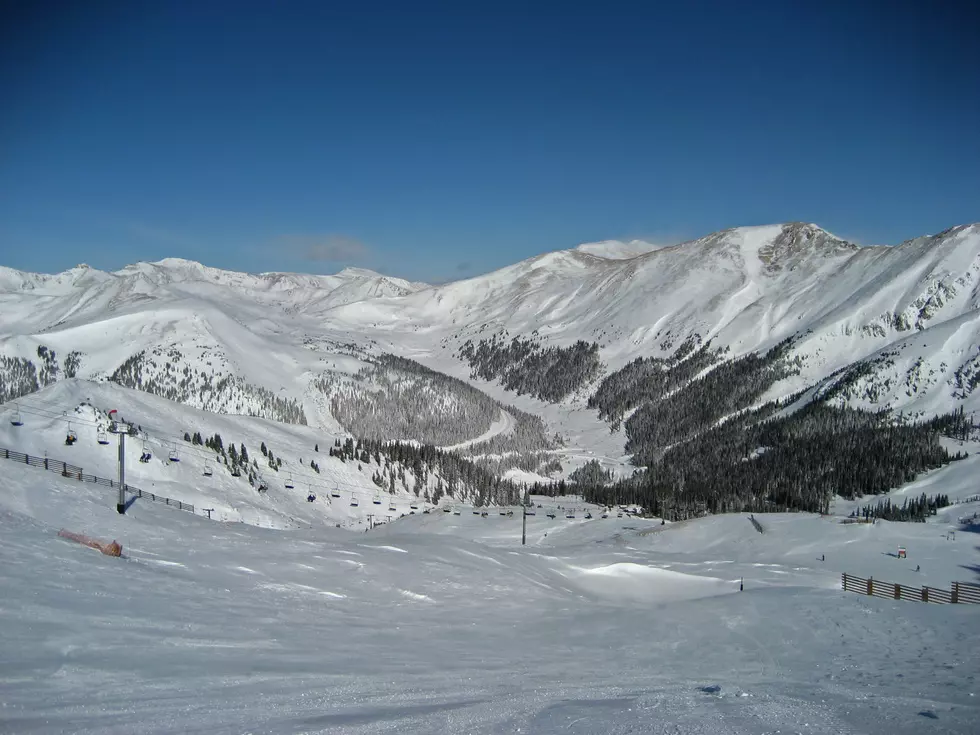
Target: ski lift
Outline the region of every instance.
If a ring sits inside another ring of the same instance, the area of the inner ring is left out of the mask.
[[[472,512],[474,516],[475,515],[480,515],[480,510],[474,508]]]
[[[291,476],[289,476],[286,481],[285,484],[285,488],[288,489],[292,489],[294,488],[294,484]]]
[[[418,504],[417,503],[414,503],[410,504],[410,509],[415,510],[419,509],[418,508]]]
[[[331,493],[331,497],[334,498],[340,498],[341,496],[339,489],[335,487],[335,488]]]
[[[389,503],[388,511],[391,512],[396,512],[397,509],[395,503],[394,499],[392,498]]]
[[[566,513],[566,518],[569,519],[574,519],[576,514],[572,511],[568,511],[570,512]]]
[[[449,513],[453,510],[449,507],[447,506],[443,508],[443,512],[445,513]]]
[[[65,443],[68,446],[72,446],[77,440],[77,436],[71,426],[71,422],[69,420]]]
[[[500,516],[505,516],[507,515],[507,511],[505,510],[500,510],[499,513]]]
[[[169,460],[172,462],[179,462],[179,456],[177,448],[175,442],[173,447],[169,453]]]
[[[23,424],[22,418],[18,407],[15,404],[15,409],[13,415],[10,420],[11,424],[16,427],[22,426]]]
[[[241,473],[239,467],[236,465],[234,465],[231,473],[233,477],[241,477]]]
[[[606,519],[609,517],[608,513],[604,512],[601,516],[602,519]]]
[[[350,507],[357,507],[358,505],[358,501],[353,492],[351,495]]]
[[[550,513],[548,513],[547,516],[550,519],[554,519],[556,518],[556,514],[552,512]]]
[[[457,515],[461,515],[461,511],[457,508],[454,508],[453,510],[453,514],[459,516]]]
[[[106,431],[104,429],[100,428],[97,433],[97,442],[101,445],[107,445],[109,442]]]
[[[537,514],[536,513],[533,507],[532,507],[525,509],[525,515],[530,516],[534,516]]]
[[[382,501],[379,495],[375,495],[373,502],[374,505],[381,505]]]
[[[308,502],[313,503],[316,499],[316,495],[311,492],[308,496],[307,498]]]
[[[211,477],[213,473],[210,461],[206,459],[204,467],[203,475],[207,477]]]

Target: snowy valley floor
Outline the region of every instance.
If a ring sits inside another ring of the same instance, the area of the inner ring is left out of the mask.
[[[528,546],[520,547],[520,518],[434,512],[360,534],[332,528],[284,531],[221,523],[137,501],[126,516],[115,514],[113,492],[5,461],[0,467],[0,724],[2,732],[213,733],[975,733],[980,719],[980,606],[897,602],[840,592],[840,571],[901,582],[979,581],[980,534],[959,532],[953,542],[944,538],[955,510],[935,523],[846,526],[811,515],[761,516],[767,532],[759,535],[744,516],[733,515],[669,525],[629,518],[549,520],[541,509],[529,521]],[[124,544],[124,558],[111,558],[56,536],[61,527]],[[899,542],[910,548],[907,561],[889,556]]]

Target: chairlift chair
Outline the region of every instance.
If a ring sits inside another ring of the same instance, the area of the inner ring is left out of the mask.
[[[213,472],[212,470],[210,461],[206,460],[205,463],[203,473],[204,476],[208,477],[212,476]]]
[[[575,517],[575,513],[571,511],[570,510],[567,514],[566,512],[566,518],[569,519],[574,519]]]
[[[453,511],[452,510],[449,506],[447,506],[443,508],[443,512],[445,513],[449,513]]]
[[[335,488],[331,493],[331,497],[334,498],[339,498],[342,496],[341,495],[338,488]]]
[[[556,514],[552,512],[550,513],[548,513],[547,516],[550,519],[554,519],[556,518]]]
[[[480,515],[480,510],[476,509],[473,509],[472,513],[474,514],[472,515]]]
[[[374,505],[381,505],[382,501],[379,495],[375,495],[373,502]]]
[[[357,507],[358,505],[358,501],[355,494],[353,492],[351,495],[350,507]]]
[[[461,511],[457,508],[454,508],[453,510],[453,514],[456,515],[461,515]]]
[[[22,426],[23,424],[22,418],[18,407],[15,405],[15,409],[10,421],[11,424],[16,427]]]
[[[177,448],[175,443],[169,454],[169,460],[172,462],[179,462],[179,456]]]
[[[97,442],[101,445],[105,445],[109,444],[107,433],[105,430],[100,428],[97,433]]]
[[[395,501],[392,499],[389,503],[388,511],[391,512],[396,512],[397,508],[396,509]]]
[[[415,510],[419,509],[417,503],[413,503],[411,504],[410,505],[410,509]]]
[[[241,477],[241,473],[239,468],[236,464],[232,469],[231,473],[233,477]]]
[[[294,488],[294,484],[291,476],[289,476],[285,482],[285,488],[288,489],[292,489]]]

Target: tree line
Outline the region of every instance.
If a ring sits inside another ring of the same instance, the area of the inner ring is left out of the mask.
[[[496,333],[491,339],[481,339],[476,345],[469,339],[458,349],[457,356],[470,365],[472,377],[491,381],[499,379],[504,388],[520,395],[528,394],[547,402],[558,403],[599,375],[602,368],[597,343],[580,340],[567,347],[542,347],[533,339],[514,337],[508,344]]]

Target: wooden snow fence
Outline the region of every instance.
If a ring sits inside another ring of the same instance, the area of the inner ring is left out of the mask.
[[[980,584],[960,582],[952,582],[949,590],[928,586],[917,587],[867,578],[868,579],[842,573],[842,589],[849,592],[888,599],[944,604],[980,604]]]
[[[120,483],[116,481],[84,473],[81,467],[45,457],[37,457],[0,447],[0,458],[59,473],[65,477],[118,489]],[[177,509],[195,513],[195,505],[148,492],[127,483],[124,487],[125,492],[136,497],[158,502]]]

